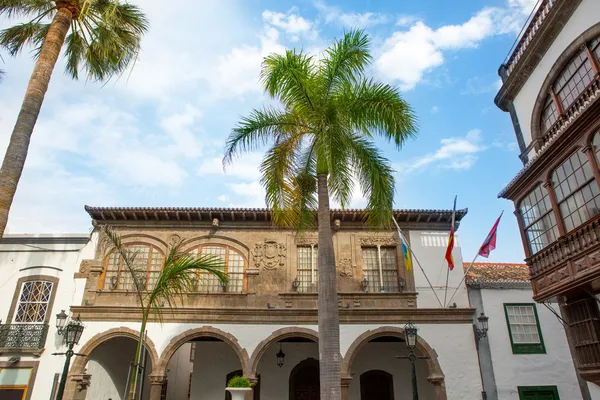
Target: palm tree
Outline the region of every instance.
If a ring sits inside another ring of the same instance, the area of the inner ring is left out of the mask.
[[[407,139],[414,136],[416,131],[415,117],[409,105],[403,100],[395,87],[374,81],[365,75],[365,70],[370,63],[369,38],[363,31],[355,30],[347,33],[328,48],[321,58],[315,58],[301,51],[287,50],[284,55],[272,54],[263,61],[261,76],[262,84],[269,95],[281,103],[282,108],[266,107],[254,111],[240,122],[228,138],[224,160],[225,167],[241,152],[254,150],[272,142],[261,164],[262,184],[265,188],[267,206],[272,210],[276,224],[304,229],[313,225],[317,208],[318,233],[319,297],[318,304],[321,399],[340,400],[340,377],[339,318],[336,284],[335,259],[330,221],[330,194],[345,208],[351,199],[355,176],[368,204],[365,213],[366,221],[373,226],[387,226],[391,224],[394,189],[394,172],[389,162],[373,143],[374,135],[383,137],[400,148]]]
[[[0,171],[0,239],[5,231],[10,209],[25,162],[30,141],[54,67],[65,44],[66,73],[76,80],[82,72],[87,79],[103,81],[123,72],[136,61],[140,48],[140,41],[148,26],[147,19],[138,7],[119,0],[0,0],[0,16],[20,18],[31,18],[29,22],[19,23],[0,32],[0,45],[14,57],[27,45],[33,45],[36,62],[25,95]]]
[[[146,272],[147,260],[137,261],[138,252],[133,248],[123,243],[121,237],[114,228],[104,224],[100,228],[100,240],[99,247],[104,254],[113,251],[119,254],[127,272],[131,277],[132,286],[136,294],[141,310],[141,322],[136,353],[134,364],[137,369],[140,362],[141,348],[147,323],[151,317],[162,323],[162,315],[166,304],[172,312],[177,306],[177,299],[181,304],[185,294],[195,292],[198,280],[202,278],[201,273],[208,273],[216,276],[220,282],[225,283],[229,280],[224,272],[224,260],[215,256],[186,253],[181,251],[181,243],[169,248],[161,270],[152,286],[146,284]],[[135,386],[139,375],[139,371],[133,374],[129,389],[129,395],[135,398],[135,393],[130,392]]]

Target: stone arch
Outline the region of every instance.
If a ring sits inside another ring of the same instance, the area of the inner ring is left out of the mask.
[[[246,349],[242,348],[238,341],[233,335],[216,328],[208,326],[192,329],[184,332],[173,338],[162,353],[155,370],[153,370],[153,375],[160,376],[165,376],[168,364],[171,358],[182,345],[196,338],[208,337],[221,340],[226,343],[232,348],[239,358],[244,376],[250,376],[248,367],[249,363],[249,358]]]
[[[182,248],[184,251],[188,251],[193,248],[198,246],[210,244],[214,244],[219,245],[228,246],[239,252],[241,254],[249,261],[250,257],[250,251],[249,247],[242,242],[238,240],[226,236],[216,235],[205,235],[203,236],[195,237],[182,242]]]
[[[259,343],[252,354],[249,365],[249,372],[251,376],[255,376],[260,360],[271,344],[275,343],[280,340],[293,337],[299,337],[311,340],[318,344],[318,333],[312,329],[299,327],[287,327],[275,331],[268,337]]]
[[[542,140],[542,133],[540,130],[540,121],[542,112],[549,90],[559,74],[570,59],[580,50],[581,46],[600,35],[600,23],[597,23],[585,31],[567,47],[554,63],[542,85],[533,108],[531,123],[531,133],[532,141]],[[539,144],[540,148],[544,144],[540,142]]]
[[[404,339],[404,329],[399,327],[384,326],[376,329],[366,331],[356,338],[347,351],[342,362],[342,379],[352,379],[351,370],[354,359],[364,345],[375,339],[388,336]],[[429,373],[427,380],[434,385],[434,390],[436,395],[435,400],[447,400],[445,385],[445,378],[438,360],[437,354],[433,348],[422,338],[418,335],[417,340],[417,346],[418,350],[428,357],[427,362]]]
[[[139,332],[126,327],[121,327],[117,328],[113,328],[101,333],[96,334],[85,343],[79,351],[79,353],[87,355],[84,357],[75,357],[70,370],[72,374],[78,374],[83,372],[87,363],[87,358],[93,351],[97,347],[101,344],[113,338],[121,337],[130,338],[137,341],[139,337]],[[153,368],[154,367],[159,358],[154,344],[150,338],[146,338],[146,345]]]

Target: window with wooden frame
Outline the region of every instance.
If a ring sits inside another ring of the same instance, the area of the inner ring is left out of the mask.
[[[592,83],[598,71],[597,70],[600,58],[600,38],[596,38],[590,42],[586,43],[570,60],[565,66],[554,81],[542,112],[540,124],[543,135],[556,123],[560,115],[560,110],[565,111],[574,104],[581,95]]]
[[[600,213],[600,191],[587,157],[581,150],[578,150],[553,171],[552,176],[552,184],[554,188],[560,211],[566,230],[570,231]]]
[[[297,268],[297,278],[299,285],[297,289],[298,292],[318,292],[318,257],[317,246],[297,246],[297,253],[298,261]]]
[[[207,272],[201,272],[198,277],[197,292],[243,292],[245,289],[245,270],[247,266],[247,262],[243,255],[236,250],[229,246],[217,244],[204,244],[189,250],[192,254],[217,257],[223,259],[225,268],[224,271],[228,277],[228,281],[225,288],[216,276]]]
[[[162,268],[164,256],[163,252],[153,245],[145,243],[132,243],[126,245],[129,252],[135,254],[133,270],[137,271],[144,287],[148,289],[152,289]],[[104,267],[104,275],[101,281],[102,288],[106,290],[135,290],[133,279],[131,273],[118,252],[112,251],[105,260]]]
[[[31,281],[26,281],[22,283],[17,305],[14,315],[14,323],[24,323],[37,324],[44,323],[47,319],[48,312],[50,312],[50,304],[54,286],[53,282],[42,280],[35,280]]]
[[[539,185],[529,193],[519,204],[519,208],[526,236],[532,253],[536,253],[556,240],[559,236],[556,219],[546,187]]]
[[[399,292],[398,276],[398,267],[396,251],[396,247],[362,247],[363,273],[363,277],[368,281],[367,288],[367,292]]]
[[[546,352],[535,303],[505,303],[504,307],[508,330],[511,342],[513,354],[545,354]]]
[[[23,400],[32,396],[28,392],[32,374],[32,368],[4,368],[0,368],[0,399],[16,399]]]
[[[568,324],[567,328],[571,336],[577,363],[580,368],[598,368],[600,365],[600,312],[598,308],[597,299],[594,297],[585,295],[582,299],[570,300],[564,306],[565,316]]]
[[[518,388],[519,400],[560,400],[558,390],[556,386],[519,386]]]

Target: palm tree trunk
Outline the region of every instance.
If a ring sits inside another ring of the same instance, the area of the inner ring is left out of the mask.
[[[334,249],[331,228],[327,174],[322,173],[318,176],[318,269],[319,273],[318,308],[320,376],[320,399],[325,400],[341,400],[341,364],[339,326],[339,314],[336,277],[336,269]]]
[[[7,224],[10,209],[23,169],[27,155],[30,138],[33,132],[53,70],[58,59],[73,17],[71,11],[64,7],[59,8],[51,24],[29,82],[19,115],[11,136],[10,141],[0,171],[0,239],[3,235]]]
[[[142,321],[139,333],[138,341],[135,356],[131,379],[128,386],[127,395],[129,400],[135,400],[137,388],[134,393],[134,388],[138,382],[138,372],[139,370],[138,365],[141,361],[141,349],[143,345],[144,334],[146,330],[147,322],[149,315],[149,309],[144,310],[142,307]],[[142,370],[144,375],[146,372]]]

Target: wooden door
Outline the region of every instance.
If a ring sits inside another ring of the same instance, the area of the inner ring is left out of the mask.
[[[385,371],[377,370],[373,370],[363,373],[360,377],[361,400],[394,400],[393,387],[393,376]]]
[[[290,374],[289,389],[290,387],[290,400],[320,400],[320,382],[318,361],[311,358],[303,361],[296,365]]]

